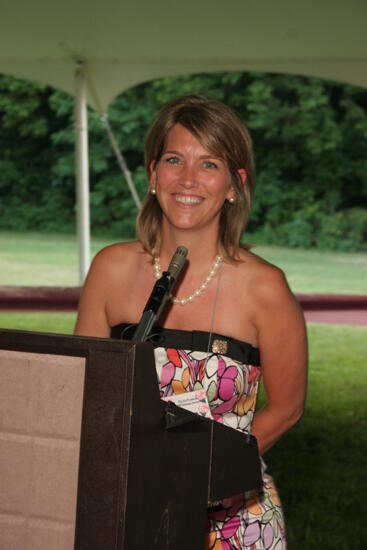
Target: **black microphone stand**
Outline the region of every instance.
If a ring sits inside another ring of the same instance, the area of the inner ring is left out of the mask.
[[[169,296],[175,282],[175,280],[168,271],[163,273],[162,276],[155,284],[152,292],[145,307],[142,317],[134,333],[132,340],[139,342],[145,342],[147,339]]]
[[[132,340],[139,342],[145,342],[149,336],[153,327],[161,312],[185,263],[188,251],[185,247],[181,246],[177,248],[177,249],[171,261],[167,271],[164,272],[160,278],[155,284],[144,310],[142,317],[134,333]]]

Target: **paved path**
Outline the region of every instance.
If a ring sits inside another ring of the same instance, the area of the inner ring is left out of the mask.
[[[306,322],[311,323],[322,323],[337,324],[354,325],[367,326],[367,310],[336,310],[304,311]]]

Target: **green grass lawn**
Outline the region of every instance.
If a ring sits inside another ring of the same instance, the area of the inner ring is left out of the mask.
[[[0,285],[33,285],[78,286],[78,256],[76,236],[54,235],[46,235],[35,233],[12,233],[0,232]],[[254,252],[282,268],[286,274],[293,292],[367,294],[367,254],[358,253],[324,252],[316,250],[289,249],[282,247],[271,247],[260,245],[253,248]],[[114,241],[110,239],[92,238],[92,256],[100,249]]]
[[[367,294],[367,254],[357,253],[330,252],[315,250],[292,249],[281,247],[259,246],[254,247],[253,251],[267,260],[283,269],[293,292],[306,293],[363,294]]]
[[[76,313],[42,313],[0,312],[0,327],[10,329],[21,330],[56,333],[61,334],[72,334],[76,319]]]
[[[47,235],[36,233],[12,233],[0,232],[0,285],[71,286],[78,286],[78,249],[76,237],[69,235]],[[106,239],[93,239],[91,243],[91,253],[93,257],[97,251],[115,241]]]
[[[304,415],[300,423],[281,439],[265,457],[268,468],[275,480],[285,509],[290,550],[336,549],[340,550],[363,549],[367,538],[367,526],[365,519],[367,512],[367,414],[366,404],[367,388],[367,328],[317,324],[308,326],[310,360],[307,401]]]

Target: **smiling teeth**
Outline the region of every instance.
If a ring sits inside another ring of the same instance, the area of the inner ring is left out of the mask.
[[[201,200],[199,197],[187,196],[176,196],[175,199],[176,201],[181,203],[184,204],[197,204],[201,202]]]

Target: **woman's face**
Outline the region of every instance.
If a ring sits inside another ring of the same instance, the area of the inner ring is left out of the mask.
[[[162,156],[158,163],[152,162],[151,166],[150,187],[156,189],[156,196],[163,213],[163,224],[168,223],[179,229],[199,229],[205,226],[218,230],[220,212],[225,200],[235,196],[228,167],[224,161],[214,156],[200,144],[196,137],[180,124],[176,124],[168,134]]]

